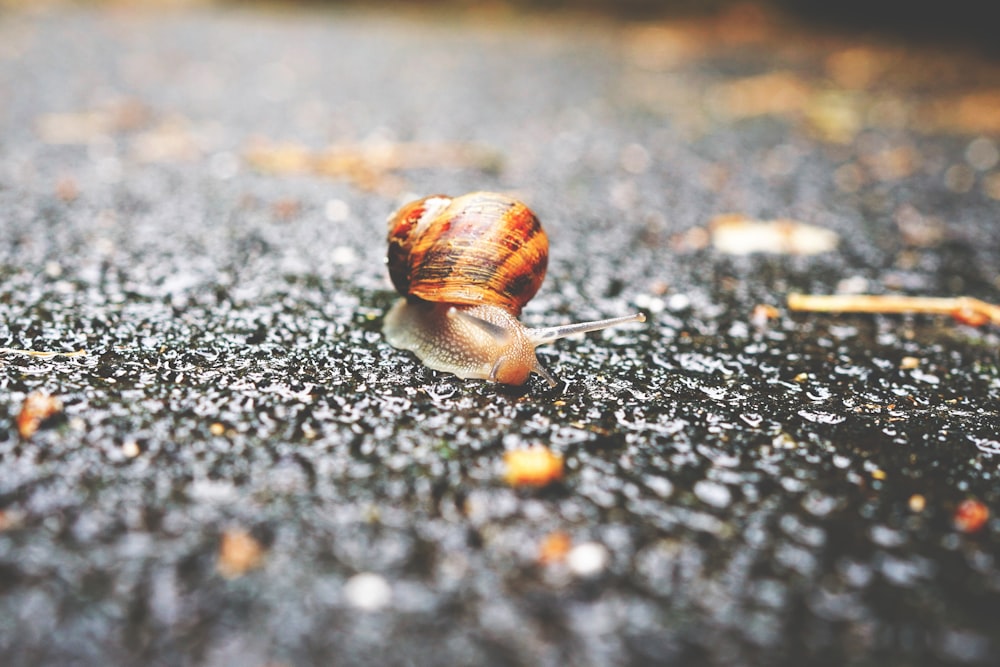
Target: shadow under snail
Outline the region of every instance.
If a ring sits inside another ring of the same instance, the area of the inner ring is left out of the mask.
[[[521,202],[497,193],[478,192],[456,197],[433,195],[407,204],[390,216],[387,260],[391,281],[403,297],[386,313],[383,330],[387,341],[396,348],[413,351],[427,367],[464,377],[522,386],[534,371],[555,387],[556,380],[538,361],[534,348],[567,336],[645,320],[644,314],[545,328],[525,328],[517,319],[524,305],[535,295],[545,276],[548,258],[548,240],[535,214]]]

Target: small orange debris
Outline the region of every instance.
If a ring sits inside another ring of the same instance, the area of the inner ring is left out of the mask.
[[[996,113],[1000,100],[1000,88],[989,88],[953,96],[937,96],[934,103],[922,110],[923,122],[932,127],[956,133],[989,135],[1000,133],[1000,116]]]
[[[913,512],[918,513],[923,512],[926,506],[926,498],[920,494],[913,494],[910,498],[908,502],[909,509]]]
[[[134,136],[131,141],[131,157],[136,161],[142,163],[164,163],[189,162],[198,159],[202,153],[198,138],[186,118],[173,116],[165,119],[156,126]]]
[[[672,237],[671,242],[672,249],[676,252],[683,253],[688,253],[704,249],[711,243],[711,235],[708,229],[701,227],[693,227]]]
[[[780,317],[780,311],[772,305],[766,304],[757,304],[753,309],[750,316],[750,321],[755,327],[760,328],[766,327],[768,322],[776,319]]]
[[[891,62],[889,54],[866,47],[850,47],[831,53],[824,62],[825,71],[838,86],[854,90],[867,89],[882,74],[887,62]]]
[[[295,218],[301,212],[301,203],[294,199],[288,198],[284,198],[273,203],[272,207],[272,211],[275,217],[283,221],[287,221]]]
[[[541,445],[505,452],[504,459],[506,467],[505,480],[513,486],[532,486],[541,487],[562,479],[563,471],[563,461],[562,456]]]
[[[989,517],[989,509],[981,502],[974,499],[968,499],[959,504],[953,517],[953,522],[956,529],[965,533],[976,533],[984,527]]]
[[[490,171],[499,167],[501,156],[492,150],[472,144],[428,143],[402,143],[382,142],[332,145],[321,151],[313,151],[305,147],[292,144],[273,144],[259,139],[251,143],[245,151],[246,158],[251,166],[262,172],[284,174],[306,173],[346,180],[363,189],[395,193],[406,186],[397,172],[410,169],[466,167]]]
[[[539,548],[538,562],[543,565],[558,563],[563,562],[569,552],[572,545],[571,537],[566,533],[560,531],[556,531],[545,536],[542,541]]]
[[[20,526],[22,517],[20,513],[16,511],[12,511],[0,510],[0,533],[16,528]]]
[[[811,85],[794,73],[783,71],[778,71],[735,80],[716,85],[708,93],[707,99],[710,110],[720,117],[740,119],[766,115],[789,116],[797,114],[806,106],[814,92]]]
[[[75,180],[70,177],[63,177],[56,182],[55,189],[55,193],[58,198],[64,202],[69,203],[77,199],[80,194],[80,190]]]
[[[26,397],[17,419],[18,430],[22,438],[28,439],[36,433],[44,421],[62,412],[62,404],[58,399],[44,392],[33,392]]]
[[[651,282],[648,288],[651,294],[658,296],[663,296],[668,292],[669,288],[669,284],[662,280],[655,280]]]
[[[264,548],[249,532],[240,528],[232,528],[225,531],[222,535],[216,567],[218,573],[228,579],[235,579],[260,566],[263,560]]]
[[[962,307],[954,310],[951,314],[952,318],[957,322],[964,325],[974,327],[980,327],[986,325],[991,321],[989,316],[985,313],[968,308]]]

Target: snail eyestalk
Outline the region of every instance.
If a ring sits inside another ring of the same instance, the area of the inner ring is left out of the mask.
[[[632,315],[594,321],[551,327],[532,329],[527,330],[528,338],[535,347],[569,336],[601,330],[628,323],[642,323],[647,319],[643,313],[636,313]]]

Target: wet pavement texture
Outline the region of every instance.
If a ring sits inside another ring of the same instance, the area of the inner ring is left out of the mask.
[[[8,11],[0,15],[0,500],[0,654],[4,665],[255,665],[996,664],[1000,657],[1000,443],[998,331],[943,316],[792,313],[784,306],[788,293],[895,293],[1000,300],[1000,67],[962,49],[796,27],[744,5],[716,18],[627,23],[582,16],[342,10]],[[437,373],[382,340],[380,319],[396,298],[384,268],[386,215],[410,197],[482,189],[514,193],[536,210],[551,238],[549,276],[521,318],[533,327],[645,311],[648,322],[541,348],[540,359],[561,381],[512,389]],[[740,254],[715,242],[720,220],[794,220],[836,233],[834,250]],[[504,452],[541,444],[564,457],[564,479],[543,488],[512,487],[504,478]],[[19,418],[26,399],[41,392],[58,401],[47,417]]]

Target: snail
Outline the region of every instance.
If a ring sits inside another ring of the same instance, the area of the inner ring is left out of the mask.
[[[390,277],[397,291],[404,296],[385,315],[383,331],[387,341],[396,348],[413,351],[427,367],[466,378],[484,379],[504,384],[523,385],[534,371],[554,387],[557,381],[538,361],[534,348],[564,337],[646,319],[642,314],[547,328],[526,328],[517,319],[524,305],[534,296],[544,279],[548,258],[548,240],[536,216],[526,205],[503,194],[476,192],[457,197],[434,195],[407,204],[390,216],[387,261]]]

